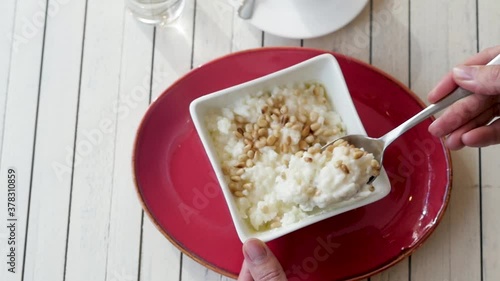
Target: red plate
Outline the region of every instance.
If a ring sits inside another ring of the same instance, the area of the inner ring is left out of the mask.
[[[238,274],[242,261],[241,243],[238,238],[227,207],[199,138],[191,121],[188,110],[190,102],[200,96],[277,71],[320,54],[325,51],[299,48],[263,48],[232,54],[195,69],[172,85],[150,106],[137,133],[133,164],[137,190],[145,210],[163,234],[183,252],[209,268],[233,278]],[[268,243],[284,267],[290,280],[341,280],[367,277],[392,265],[406,257],[428,237],[441,219],[449,199],[451,182],[451,164],[449,154],[440,140],[431,136],[427,130],[430,119],[409,131],[389,147],[384,158],[384,166],[391,179],[392,191],[383,200],[315,224]],[[422,109],[422,102],[404,86],[372,66],[338,54],[334,54],[339,62],[360,117],[369,135],[375,137],[381,136]]]

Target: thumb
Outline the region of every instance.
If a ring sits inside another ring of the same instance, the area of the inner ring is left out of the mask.
[[[474,93],[488,95],[500,95],[500,65],[491,65],[489,66],[458,66],[453,69],[453,75],[456,83],[463,88],[468,90]]]
[[[244,243],[243,248],[243,252],[245,259],[246,266],[255,281],[285,281],[287,280],[284,272],[280,264],[276,258],[270,250],[264,243],[259,240],[255,239],[250,239]]]

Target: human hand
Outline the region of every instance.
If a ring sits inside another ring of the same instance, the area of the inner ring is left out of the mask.
[[[243,248],[244,260],[238,281],[287,281],[286,276],[280,264],[274,255],[264,243],[256,239],[250,239],[244,243]]]
[[[471,57],[462,65],[455,67],[451,73],[447,74],[429,94],[428,97],[429,102],[434,103],[442,99],[454,90],[457,85],[474,93],[474,94],[456,102],[446,110],[443,115],[436,119],[429,127],[429,132],[437,137],[443,137],[449,135],[445,142],[450,149],[455,150],[468,146],[473,147],[482,147],[500,143],[500,119],[488,125],[491,120],[500,115],[500,65],[483,66],[500,53],[500,46],[496,46],[485,50]]]

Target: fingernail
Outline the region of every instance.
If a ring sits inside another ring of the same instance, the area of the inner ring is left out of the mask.
[[[267,251],[263,243],[264,242],[262,242],[258,240],[252,239],[247,241],[244,245],[243,250],[246,258],[255,264],[259,264],[261,262],[265,259],[267,255]]]
[[[453,70],[454,77],[460,80],[467,81],[473,80],[476,69],[475,67],[465,66],[457,66],[459,67],[454,67]]]

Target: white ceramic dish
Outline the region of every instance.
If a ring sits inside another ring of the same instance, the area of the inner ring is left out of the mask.
[[[258,28],[269,33],[283,37],[299,39],[304,39],[322,36],[338,30],[354,19],[364,8],[369,0],[256,0],[253,15],[249,22]]]
[[[332,208],[306,218],[296,223],[260,233],[250,229],[244,220],[240,218],[236,203],[223,174],[219,160],[211,137],[205,125],[204,118],[210,109],[224,107],[232,103],[243,95],[254,93],[260,90],[271,89],[276,86],[295,83],[312,81],[321,83],[325,87],[329,101],[333,104],[334,110],[338,112],[346,126],[348,134],[366,134],[365,130],[354,106],[339,65],[334,57],[329,54],[323,54],[290,67],[257,79],[216,92],[196,99],[190,105],[190,113],[196,128],[221,187],[240,240],[245,241],[249,238],[257,238],[264,241],[272,240],[291,232],[317,222],[359,207],[372,203],[385,197],[390,191],[390,183],[386,173],[382,168],[380,175],[374,183],[375,191],[369,196],[353,201],[348,201],[337,204]]]

